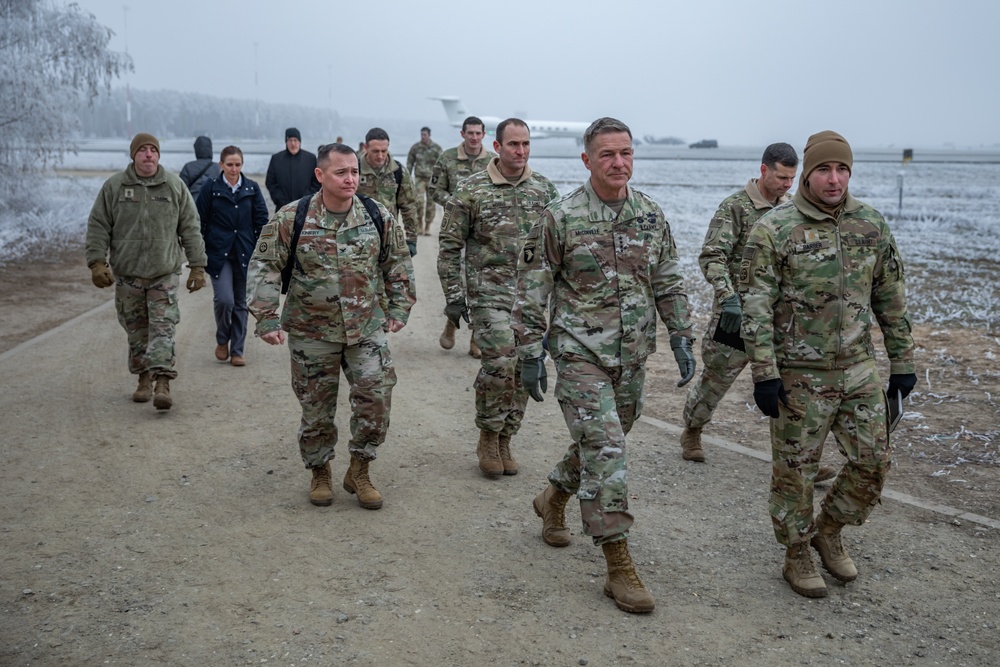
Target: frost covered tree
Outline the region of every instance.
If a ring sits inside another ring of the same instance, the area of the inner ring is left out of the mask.
[[[0,181],[9,183],[53,163],[57,163],[65,152],[75,148],[71,138],[76,134],[80,109],[88,104],[117,77],[133,67],[128,55],[107,49],[113,31],[98,23],[95,17],[75,4],[60,5],[50,0],[0,0]],[[5,193],[0,192],[0,207],[4,205]]]

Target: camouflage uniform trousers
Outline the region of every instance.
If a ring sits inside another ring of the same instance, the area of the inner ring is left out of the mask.
[[[129,350],[128,366],[131,374],[138,374],[148,370],[153,377],[176,378],[174,339],[176,326],[180,318],[178,295],[180,277],[175,273],[151,279],[117,276],[115,287],[115,305],[119,322],[127,334]]]
[[[474,329],[473,340],[482,350],[481,367],[474,384],[476,395],[476,424],[482,430],[513,437],[518,431],[523,419],[529,395],[519,381],[521,365],[516,353],[510,311],[500,308],[473,308],[471,317]]]
[[[313,340],[297,336],[288,336],[291,361],[292,388],[301,405],[302,414],[298,437],[300,453],[307,468],[320,466],[333,458],[338,435],[335,419],[342,362],[350,389],[349,400],[352,411],[350,421],[351,438],[348,451],[364,460],[375,460],[377,447],[384,442],[389,425],[392,389],[397,380],[385,334],[380,328],[356,345]]]
[[[827,435],[832,429],[840,451],[848,459],[821,504],[834,520],[844,524],[861,525],[880,500],[881,492],[891,461],[891,449],[888,438],[886,401],[875,363],[871,359],[840,370],[821,370],[802,368],[783,368],[781,378],[788,395],[788,409],[781,405],[779,418],[770,420],[773,467],[769,508],[776,538],[786,546],[809,541],[815,533],[813,514],[813,485]]]
[[[436,213],[436,205],[428,190],[430,178],[414,177],[414,186],[415,198],[417,209],[417,233],[423,232],[429,233]]]
[[[744,352],[713,340],[712,337],[717,327],[721,312],[718,308],[713,313],[708,330],[702,341],[701,351],[703,367],[698,381],[691,384],[683,412],[684,426],[692,428],[701,428],[710,422],[716,408],[744,368],[748,363],[748,357]]]
[[[645,371],[644,365],[606,368],[578,356],[566,354],[556,360],[557,380],[554,393],[562,409],[573,443],[548,478],[554,486],[579,498],[584,532],[598,545],[627,538],[634,517],[628,512],[626,436],[641,412]]]

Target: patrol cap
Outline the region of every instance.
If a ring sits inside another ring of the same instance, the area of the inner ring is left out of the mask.
[[[820,165],[832,161],[838,162],[846,165],[851,172],[853,168],[853,154],[850,146],[846,140],[836,132],[827,130],[815,134],[809,137],[803,153],[803,168],[801,181],[804,185],[811,171]]]
[[[138,133],[133,138],[130,145],[130,158],[134,160],[135,155],[142,146],[147,145],[153,145],[158,153],[160,152],[160,145],[158,139],[154,136],[148,133]]]
[[[300,133],[298,129],[294,127],[290,127],[285,130],[285,139],[286,141],[291,138],[297,139],[301,142],[301,137]]]

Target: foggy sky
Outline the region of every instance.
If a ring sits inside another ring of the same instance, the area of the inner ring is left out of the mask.
[[[256,3],[228,0],[152,2],[145,0],[78,0],[78,4],[115,32],[111,48],[131,54],[136,70],[127,78],[134,89],[166,89],[337,109],[341,115],[445,122],[442,106],[429,95],[459,95],[472,114],[586,122],[608,114],[627,122],[636,134],[674,135],[690,141],[711,137],[727,145],[764,145],[778,140],[803,145],[808,135],[825,128],[840,131],[854,146],[971,147],[1000,145],[1000,42],[994,35],[1000,20],[1000,3],[965,0],[842,0],[838,2],[711,0],[696,3],[655,0],[593,0],[476,2],[451,0],[356,2],[321,0]]]

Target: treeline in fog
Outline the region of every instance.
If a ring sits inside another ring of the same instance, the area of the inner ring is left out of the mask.
[[[165,90],[131,90],[132,121],[129,129],[126,112],[126,90],[122,87],[103,93],[94,99],[92,107],[80,108],[80,129],[82,139],[124,137],[139,131],[149,132],[162,139],[190,137],[200,135],[260,139],[276,139],[280,145],[286,127],[295,126],[306,136],[333,136],[340,124],[339,114],[333,109],[323,109],[285,104],[268,103]],[[259,125],[256,119],[259,108]]]

